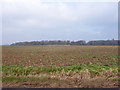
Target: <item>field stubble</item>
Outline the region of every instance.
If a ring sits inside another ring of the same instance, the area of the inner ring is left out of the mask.
[[[71,88],[74,87],[79,88],[77,87],[84,88],[91,88],[108,87],[106,88],[113,87],[118,87],[118,57],[118,47],[116,46],[3,46],[2,59],[3,67],[2,65],[3,73],[3,87],[49,87],[47,88],[54,87],[63,87],[61,88],[67,87]],[[15,84],[10,84],[13,83]]]

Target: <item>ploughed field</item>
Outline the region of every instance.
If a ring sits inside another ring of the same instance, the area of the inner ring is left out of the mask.
[[[3,87],[19,87],[46,88],[59,88],[101,88],[111,88],[118,87],[118,74],[119,76],[118,69],[118,47],[116,46],[3,46],[2,49],[2,75]]]

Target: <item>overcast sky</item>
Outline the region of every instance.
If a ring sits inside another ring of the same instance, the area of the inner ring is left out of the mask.
[[[2,31],[3,29],[2,36],[3,44],[10,44],[15,42],[24,41],[31,41],[36,40],[34,41],[41,40],[87,40],[85,41],[94,40],[99,40],[118,39],[118,3],[116,2],[73,2],[58,2],[60,3],[50,2],[46,3],[46,2],[43,3],[38,0],[34,0],[34,2],[29,0],[25,0],[21,2],[15,2],[15,0],[11,1],[13,2],[6,2],[2,3]]]

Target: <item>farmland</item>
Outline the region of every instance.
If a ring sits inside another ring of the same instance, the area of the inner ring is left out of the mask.
[[[3,46],[2,49],[2,75],[3,87],[17,87],[42,88],[117,88],[118,86],[118,58],[118,47],[116,46],[70,46],[54,45],[52,46]]]

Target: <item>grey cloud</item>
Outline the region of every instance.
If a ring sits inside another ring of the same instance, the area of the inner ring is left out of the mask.
[[[5,3],[3,7],[4,12],[3,13],[3,23],[2,21],[3,27],[3,44],[9,44],[13,42],[20,41],[24,41],[29,40],[27,41],[34,40],[52,40],[57,39],[66,40],[70,39],[71,40],[77,40],[82,39],[86,40],[101,39],[110,39],[114,38],[117,39],[117,3],[86,3],[74,4],[72,5],[68,3],[55,4],[51,4],[47,3],[48,4],[37,3],[26,5],[26,3],[15,3],[9,4],[9,5]]]

